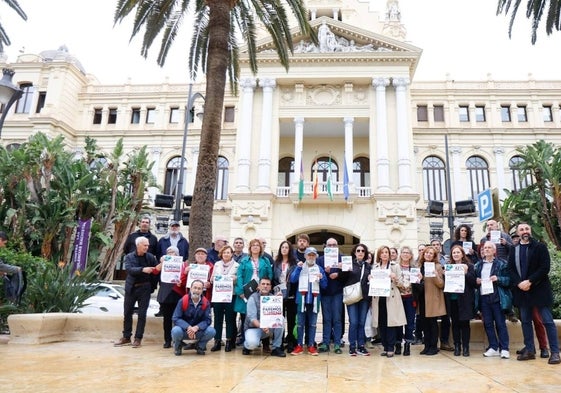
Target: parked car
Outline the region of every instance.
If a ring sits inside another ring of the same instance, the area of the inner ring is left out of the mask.
[[[123,285],[106,283],[100,283],[98,284],[94,284],[97,288],[95,294],[87,299],[85,302],[86,306],[82,307],[79,312],[86,314],[109,315],[123,315],[123,307],[124,303],[125,289]],[[151,298],[147,313],[147,316],[154,316],[159,310],[159,303],[155,300]],[[135,313],[138,308],[136,304]]]

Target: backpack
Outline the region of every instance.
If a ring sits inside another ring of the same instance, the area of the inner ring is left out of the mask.
[[[189,294],[188,296],[187,294],[183,296],[182,301],[182,311],[185,312],[189,306]],[[207,309],[209,305],[209,301],[203,295],[202,300],[203,303],[202,306],[203,311]]]

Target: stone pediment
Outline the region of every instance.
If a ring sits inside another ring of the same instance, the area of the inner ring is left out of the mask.
[[[314,44],[310,38],[302,35],[298,32],[293,33],[294,51],[293,59],[302,55],[317,54],[340,54],[345,56],[354,53],[364,54],[369,53],[378,55],[393,53],[394,56],[399,54],[403,55],[407,54],[421,56],[421,49],[406,43],[389,37],[352,26],[325,16],[310,22],[310,24],[317,33],[318,37],[318,44]],[[258,56],[270,54],[276,55],[273,42],[270,38],[266,38],[257,43],[257,48]],[[243,47],[241,53],[245,52]]]

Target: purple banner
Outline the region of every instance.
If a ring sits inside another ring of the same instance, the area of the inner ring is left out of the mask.
[[[76,232],[75,240],[74,244],[73,261],[73,265],[72,272],[73,274],[76,270],[81,272],[86,269],[89,246],[90,231],[92,219],[88,219],[86,220],[79,220]]]

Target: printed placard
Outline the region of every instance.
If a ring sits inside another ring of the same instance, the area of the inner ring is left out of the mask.
[[[352,271],[352,257],[350,256],[342,256],[341,259],[342,266],[342,270],[343,272],[348,271]]]
[[[324,250],[324,267],[327,268],[337,268],[339,256],[339,249],[336,247],[325,247]]]
[[[171,283],[176,284],[180,282],[181,274],[181,270],[183,265],[183,261],[181,256],[177,256],[165,255],[163,257],[161,274],[160,278],[161,282],[167,283]]]
[[[214,280],[212,292],[212,303],[229,303],[232,301],[233,295],[234,284],[232,276],[228,275],[215,275]]]
[[[446,264],[445,267],[445,281],[444,292],[453,293],[464,293],[465,287],[465,269],[463,264]]]
[[[205,284],[208,280],[210,268],[208,265],[196,264],[190,264],[189,271],[187,279],[186,287],[190,289],[192,282],[196,280],[200,280]]]
[[[389,297],[391,290],[390,269],[373,269],[370,274],[369,296]]]
[[[283,309],[283,296],[261,296],[260,307],[260,328],[281,328],[284,326]]]

